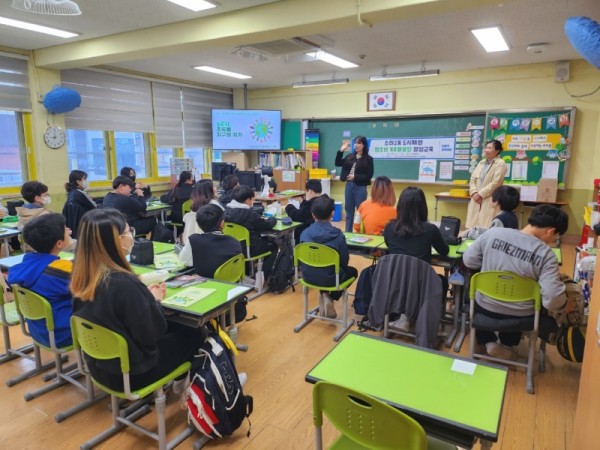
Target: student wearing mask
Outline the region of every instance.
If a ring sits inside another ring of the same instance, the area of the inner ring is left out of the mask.
[[[120,176],[125,176],[131,179],[135,184],[135,189],[140,189],[143,193],[144,198],[148,198],[152,196],[152,194],[150,186],[138,180],[136,183],[136,171],[131,167],[123,167],[120,172]]]
[[[27,203],[21,207],[17,207],[16,210],[18,218],[18,229],[22,230],[27,223],[34,218],[44,214],[47,214],[53,212],[47,208],[51,203],[51,198],[48,192],[48,186],[38,181],[28,181],[21,186],[21,196],[29,203]]]
[[[72,170],[69,176],[69,181],[64,185],[67,192],[67,198],[62,213],[66,220],[67,227],[71,229],[73,238],[77,237],[78,225],[81,218],[86,212],[97,207],[96,202],[87,194],[86,190],[89,186],[86,172],[78,170]]]
[[[156,219],[153,217],[144,217],[147,207],[147,205],[141,189],[136,189],[134,183],[129,177],[123,176],[118,176],[112,182],[113,191],[108,193],[105,197],[102,204],[102,208],[114,208],[120,211],[124,214],[129,225],[134,228],[138,234],[146,234],[152,232],[156,224]]]

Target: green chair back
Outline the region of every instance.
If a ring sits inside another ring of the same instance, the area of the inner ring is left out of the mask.
[[[428,447],[426,434],[420,424],[399,410],[369,395],[333,383],[321,381],[316,384],[313,389],[313,423],[319,430],[322,426],[324,414],[338,431],[342,434],[331,448],[340,449],[352,449],[356,448],[375,449],[418,450],[426,450]]]
[[[337,251],[323,244],[311,243],[300,243],[294,249],[294,266],[297,267],[299,262],[314,267],[320,268],[334,266],[336,275],[340,273],[340,259]]]
[[[234,223],[228,222],[224,222],[223,234],[234,237],[237,240],[244,243],[247,253],[246,258],[250,258],[250,233],[248,229],[241,225]]]
[[[187,199],[182,205],[182,217],[185,216],[186,213],[191,211],[192,200],[191,199]]]
[[[470,286],[470,298],[475,298],[475,292],[478,291],[483,294],[499,301],[514,303],[532,300],[536,311],[540,311],[541,305],[541,296],[539,283],[534,279],[523,277],[508,271],[489,271],[476,273],[471,279]]]
[[[244,276],[245,270],[245,264],[243,255],[239,254],[231,258],[220,266],[215,272],[214,277],[216,280],[228,282],[235,283],[239,282]]]
[[[120,361],[120,366],[123,373],[128,373],[130,368],[127,342],[121,335],[113,331],[77,316],[73,315],[71,318],[71,326],[73,337],[73,344],[76,350],[81,350],[90,357],[100,360],[105,360],[118,358]]]
[[[54,320],[51,305],[46,299],[30,290],[15,284],[12,287],[18,311],[25,319],[36,320],[45,319],[47,329],[50,332],[54,331]]]
[[[5,283],[4,277],[0,277],[0,325],[5,326],[11,326],[19,324],[20,320],[16,307],[16,302],[9,302],[5,301],[5,288],[9,288]],[[5,349],[6,347],[6,341],[5,343]]]

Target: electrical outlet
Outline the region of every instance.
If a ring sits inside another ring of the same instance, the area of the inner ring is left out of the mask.
[[[42,94],[38,94],[38,101],[39,103],[43,103],[44,97],[44,95]]]

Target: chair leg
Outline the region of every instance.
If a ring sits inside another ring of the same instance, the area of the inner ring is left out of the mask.
[[[39,389],[33,391],[27,392],[24,396],[25,401],[29,401],[54,390],[68,383],[68,381],[65,376],[65,372],[63,368],[62,361],[63,354],[59,353],[55,353],[55,359],[54,364],[56,368],[55,376],[52,382],[45,386]]]
[[[539,355],[539,359],[538,372],[542,373],[545,372],[546,354],[546,342],[542,340],[540,343]]]
[[[41,358],[41,353],[39,347],[33,344],[33,350],[34,354],[32,358],[30,355],[22,354],[17,355],[33,360],[35,364],[35,368],[10,379],[6,381],[6,386],[11,387],[25,380],[42,373],[55,367],[55,362],[53,361],[42,365]],[[16,352],[14,349],[10,352]]]
[[[354,323],[354,319],[347,321],[347,304],[348,294],[347,290],[344,289],[342,299],[343,297],[342,308],[343,308],[342,313],[341,329],[338,332],[334,337],[334,342],[338,342],[340,339],[348,330]]]
[[[469,358],[472,359],[475,357],[475,352],[476,330],[471,326],[470,332],[469,335],[470,342],[469,343]]]
[[[459,353],[467,333],[466,329],[467,327],[467,314],[464,312],[461,313],[460,332],[456,340],[454,347],[454,352]]]
[[[535,349],[537,338],[537,334],[534,330],[529,333],[529,347],[527,365],[527,371],[526,375],[527,379],[526,381],[527,385],[527,392],[530,394],[534,394],[533,371]]]
[[[111,396],[111,407],[113,418],[113,425],[108,429],[89,440],[81,445],[81,450],[86,450],[90,449],[124,429],[126,425],[118,420],[119,418],[119,409],[118,398],[115,396]],[[138,418],[150,411],[150,407],[146,405],[144,407],[137,410],[128,418]]]
[[[297,333],[314,319],[319,310],[318,306],[309,311],[308,308],[308,293],[309,289],[305,286],[303,286],[303,309],[304,317],[302,321],[294,328],[294,332]],[[319,292],[319,303],[321,303],[322,296]]]

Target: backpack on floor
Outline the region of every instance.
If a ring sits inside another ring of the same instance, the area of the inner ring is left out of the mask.
[[[272,293],[280,294],[290,287],[295,291],[293,284],[295,275],[293,251],[290,241],[285,240],[275,260],[270,278],[269,279],[269,288]]]
[[[366,316],[372,299],[372,278],[377,266],[374,264],[364,269],[363,269],[358,278],[354,301],[352,305],[356,314]]]
[[[212,439],[232,434],[253,411],[253,400],[251,396],[244,395],[237,372],[224,343],[216,333],[210,333],[205,342],[198,352],[194,359],[190,373],[191,382],[186,392],[186,406],[188,413],[188,420],[204,435]],[[248,429],[247,436],[251,435]]]

